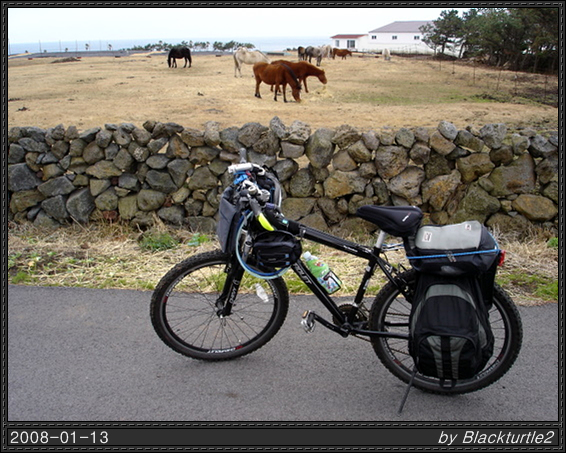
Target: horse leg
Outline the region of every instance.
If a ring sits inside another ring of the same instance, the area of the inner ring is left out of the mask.
[[[285,103],[287,102],[286,95],[286,84],[287,86],[286,82],[283,82],[282,86],[283,98]]]
[[[259,91],[259,87],[261,83],[261,79],[260,78],[256,76],[256,86],[255,97],[260,98],[261,98],[260,92]]]
[[[305,92],[308,93],[307,81],[307,77],[306,76],[302,79],[301,79],[303,83],[305,88]]]

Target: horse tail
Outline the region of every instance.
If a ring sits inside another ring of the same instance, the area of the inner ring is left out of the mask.
[[[171,67],[171,61],[172,59],[171,54],[171,50],[168,55],[168,60],[167,58],[168,66],[169,67]]]

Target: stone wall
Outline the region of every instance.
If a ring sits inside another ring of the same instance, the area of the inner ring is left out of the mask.
[[[147,121],[141,127],[131,124],[110,124],[80,132],[76,127],[59,125],[46,130],[35,127],[14,127],[8,131],[8,194],[11,220],[55,227],[75,221],[85,223],[93,219],[123,220],[147,229],[159,218],[166,223],[185,226],[195,230],[214,231],[220,195],[230,180],[226,167],[239,160],[238,149],[246,147],[249,160],[274,168],[284,186],[283,212],[290,218],[337,234],[350,233],[366,223],[353,216],[358,207],[367,204],[420,206],[435,224],[444,224],[476,219],[503,232],[521,232],[531,225],[558,230],[558,133],[540,133],[528,128],[510,134],[503,123],[458,130],[451,122],[443,121],[435,128],[383,128],[378,131],[360,132],[350,125],[313,130],[300,120],[286,127],[277,116],[267,126],[256,123],[222,129],[214,122],[205,123],[203,131],[175,124]]]

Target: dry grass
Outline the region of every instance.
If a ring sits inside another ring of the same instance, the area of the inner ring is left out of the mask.
[[[194,254],[217,248],[218,244],[215,238],[210,238],[205,242],[198,244],[193,233],[182,229],[174,229],[160,224],[148,233],[156,237],[160,234],[170,234],[178,244],[168,250],[152,251],[141,246],[141,240],[148,232],[137,231],[120,224],[93,223],[85,227],[76,224],[55,230],[39,229],[31,224],[19,225],[10,225],[8,244],[8,276],[10,283],[31,285],[152,290],[163,275],[176,264]],[[498,280],[520,305],[534,305],[557,301],[554,295],[540,292],[540,288],[556,282],[558,277],[558,250],[547,246],[547,236],[534,234],[529,242],[499,239],[500,246],[507,251],[506,265],[499,271]],[[304,248],[325,259],[344,284],[339,295],[354,295],[360,280],[364,264],[362,260],[314,243],[305,243]],[[285,278],[292,293],[304,293],[306,288],[290,271]],[[402,263],[406,268],[410,267],[402,251],[388,253],[391,264]],[[378,274],[368,289],[368,295],[375,295],[381,286],[386,283],[385,278]],[[375,238],[368,236],[360,239],[363,244],[371,245]]]
[[[166,122],[171,121],[185,126],[200,129],[206,121],[218,121],[222,127],[240,126],[248,122],[258,122],[266,126],[275,115],[288,125],[299,119],[314,128],[337,127],[346,123],[363,130],[372,129],[378,131],[383,127],[436,127],[441,120],[451,121],[459,128],[504,122],[511,128],[527,126],[556,130],[558,121],[558,78],[532,74],[520,74],[427,59],[395,57],[390,61],[355,56],[346,60],[322,60],[329,84],[323,85],[314,77],[308,79],[309,93],[302,92],[302,102],[274,102],[267,86],[261,85],[262,100],[254,97],[255,84],[251,66],[244,65],[241,78],[235,78],[232,56],[194,55],[192,68],[167,68],[166,55],[142,54],[123,58],[95,57],[55,64],[52,58],[10,59],[8,65],[8,125],[50,127],[60,124],[67,126],[74,125],[82,130],[110,123],[130,122],[140,126],[148,119]],[[293,60],[295,55],[284,57]]]

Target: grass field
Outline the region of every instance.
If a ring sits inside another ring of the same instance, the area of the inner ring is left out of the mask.
[[[140,126],[149,119],[165,122],[172,121],[187,127],[201,128],[206,121],[218,121],[222,127],[240,126],[248,122],[258,122],[265,125],[276,115],[287,125],[298,119],[308,124],[314,129],[349,124],[363,130],[379,130],[384,127],[436,127],[441,120],[451,121],[459,128],[504,122],[511,129],[528,126],[545,129],[556,129],[558,121],[558,77],[502,71],[475,66],[470,63],[452,63],[420,58],[394,57],[389,62],[379,58],[355,56],[346,60],[323,59],[321,66],[325,71],[329,83],[323,85],[315,78],[308,78],[309,93],[302,91],[302,103],[274,101],[267,85],[260,86],[263,99],[254,98],[255,84],[251,66],[244,65],[241,78],[234,77],[234,64],[231,56],[194,55],[192,68],[168,68],[165,55],[143,54],[124,58],[93,57],[67,62],[50,58],[12,59],[8,65],[8,123],[9,127],[32,125],[46,128],[58,125],[75,125],[81,130],[110,123],[130,122]]]

